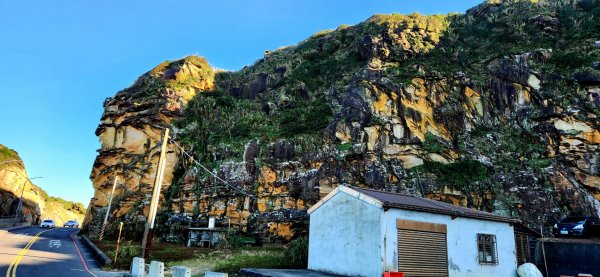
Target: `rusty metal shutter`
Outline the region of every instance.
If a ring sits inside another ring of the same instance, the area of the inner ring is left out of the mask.
[[[444,224],[443,233],[438,230],[426,231],[421,230],[426,228],[419,228],[403,229],[402,227],[410,227],[410,226],[398,224],[398,272],[404,272],[406,277],[448,277],[447,242],[445,228]],[[412,229],[422,229],[420,230],[410,230]]]

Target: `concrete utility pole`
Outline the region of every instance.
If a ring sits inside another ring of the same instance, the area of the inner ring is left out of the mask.
[[[142,244],[143,258],[146,259],[149,257],[151,250],[152,244],[153,232],[155,220],[160,194],[163,178],[163,174],[165,166],[165,158],[166,154],[169,135],[169,130],[170,129],[166,128],[164,133],[158,165],[155,180],[154,188],[151,200],[149,212],[145,228]]]
[[[15,224],[18,217],[19,211],[21,209],[22,205],[22,201],[25,188],[28,181],[31,182],[31,180],[35,179],[44,178],[42,177],[36,177],[32,178],[26,178],[28,179],[24,181],[23,186],[19,200],[19,202],[17,208],[15,212]]]
[[[101,229],[100,236],[99,234],[99,239],[100,241],[103,240],[104,235],[107,222],[109,215],[114,194],[115,190],[118,180],[118,176],[115,176],[115,177],[111,193],[109,197],[109,200],[106,213]]]

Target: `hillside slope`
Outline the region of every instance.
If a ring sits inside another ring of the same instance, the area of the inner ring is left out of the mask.
[[[85,207],[80,203],[69,202],[57,197],[50,196],[42,189],[28,181],[28,176],[23,163],[17,152],[0,144],[0,216],[14,216],[17,209],[21,192],[23,192],[23,212],[27,221],[31,222],[37,218],[41,220],[48,219],[54,219],[57,225],[61,225],[68,220],[75,219],[82,223],[85,211]],[[25,184],[25,189],[22,188]]]
[[[161,129],[169,126],[176,132],[176,143],[171,143],[160,220],[185,224],[203,224],[208,216],[216,216],[219,222],[268,240],[288,240],[308,232],[306,209],[341,183],[417,195],[522,219],[527,225],[550,227],[558,217],[572,213],[597,214],[600,208],[600,34],[600,1],[586,0],[571,2],[488,1],[462,14],[428,16],[418,15],[376,15],[361,24],[318,33],[294,46],[265,52],[265,58],[237,72],[214,72],[202,57],[190,57],[174,62],[165,62],[138,79],[134,85],[105,101],[105,112],[97,132],[103,144],[91,175],[96,190],[86,220],[93,235],[97,231],[113,176],[129,176],[127,184],[119,190],[114,212],[117,218],[129,220],[131,231],[140,231],[147,209]],[[218,180],[183,153],[185,152],[228,183]]]

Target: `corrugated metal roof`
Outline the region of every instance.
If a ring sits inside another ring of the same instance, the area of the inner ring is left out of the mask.
[[[364,194],[376,199],[382,202],[384,207],[388,207],[405,209],[418,211],[422,211],[459,217],[463,217],[481,219],[511,223],[519,222],[519,220],[473,209],[458,206],[434,200],[413,196],[375,190],[356,187],[351,186],[350,188]]]

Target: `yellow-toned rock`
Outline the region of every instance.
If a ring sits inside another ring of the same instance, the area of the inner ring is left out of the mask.
[[[404,126],[400,124],[394,124],[393,127],[393,133],[394,137],[398,138],[399,139],[403,138],[405,134]]]
[[[593,144],[600,144],[600,131],[596,130],[592,130],[594,131],[582,133],[581,136],[584,139],[589,142]]]
[[[424,79],[418,78],[412,80],[411,84],[405,87],[405,93],[408,94],[400,99],[405,108],[414,111],[411,113],[418,113],[417,117],[404,115],[411,137],[417,137],[422,141],[424,141],[426,132],[429,132],[437,136],[447,139],[450,137],[450,134],[443,124],[440,124],[434,120],[433,113],[433,107],[432,103],[429,99],[430,92],[429,92]],[[441,84],[442,87],[445,84]]]
[[[465,94],[468,100],[469,108],[476,111],[479,116],[483,116],[483,105],[481,101],[481,97],[479,93],[469,87],[465,87]]]
[[[581,132],[588,133],[593,131],[593,128],[588,125],[585,123],[570,119],[571,120],[566,120],[560,119],[553,122],[556,129],[568,132]]]
[[[441,155],[440,155],[436,153],[430,153],[426,156],[433,161],[442,163],[446,164],[450,163],[446,158]]]
[[[277,176],[276,172],[272,169],[266,166],[265,165],[262,169],[261,175],[259,178],[259,183],[263,184],[265,186],[270,186],[276,181],[277,177]]]
[[[81,223],[84,219],[84,215],[85,211],[83,205],[79,206],[78,203],[72,203],[70,210],[66,208],[64,200],[55,200],[55,198],[49,198],[46,192],[41,188],[34,184],[35,180],[30,179],[27,173],[23,162],[16,152],[0,144],[0,214],[5,215],[14,214],[14,210],[19,204],[22,198],[21,208],[18,212],[22,214],[25,221],[31,224],[36,220],[50,219],[54,219],[57,226],[64,224],[64,222],[74,219]]]
[[[350,129],[345,123],[341,122],[339,122],[338,124],[337,122],[335,136],[339,139],[344,143],[350,142],[352,139],[352,138],[350,134]]]
[[[143,131],[137,129],[130,126],[126,126],[122,132],[118,133],[122,135],[117,138],[116,146],[119,147],[125,148],[128,152],[136,154],[142,154],[146,150],[144,146],[147,142],[149,138]]]
[[[156,175],[160,146],[165,128],[169,128],[173,120],[180,114],[187,103],[198,92],[214,89],[214,71],[203,58],[193,56],[178,61],[162,63],[138,79],[133,86],[119,92],[113,97],[106,100],[100,126],[97,130],[101,146],[90,177],[95,190],[94,197],[91,201],[86,218],[86,227],[90,227],[90,235],[93,237],[97,235],[102,220],[99,216],[106,204],[115,176],[119,176],[120,184],[115,196],[119,203],[114,204],[116,216],[127,214],[133,208],[132,204],[141,201],[140,214],[146,214],[147,206],[146,195],[151,195]],[[173,181],[173,173],[179,159],[180,151],[174,144],[170,144],[167,149],[162,191],[164,193]],[[213,213],[219,213],[226,210],[225,206],[221,208],[211,208]],[[203,210],[208,210],[208,204],[201,202],[197,204]],[[184,210],[189,210],[190,204],[184,204]]]
[[[99,135],[99,139],[101,144],[102,149],[110,149],[115,148],[115,128],[113,127],[108,127]]]
[[[294,234],[291,227],[292,227],[292,223],[286,222],[282,222],[280,223],[269,223],[268,228],[269,226],[268,232],[272,235],[280,237],[286,240],[290,240],[292,239]]]
[[[392,114],[392,110],[391,108],[392,102],[390,98],[387,94],[383,93],[379,93],[377,97],[378,97],[377,101],[373,103],[373,107],[376,114],[384,115],[387,116],[391,116]]]
[[[381,127],[379,126],[370,126],[372,127],[368,127],[364,128],[365,132],[367,136],[367,150],[372,151],[373,151],[378,140]]]
[[[423,159],[420,158],[414,155],[403,155],[398,157],[402,162],[403,167],[407,169],[409,169],[418,166],[423,165]]]

